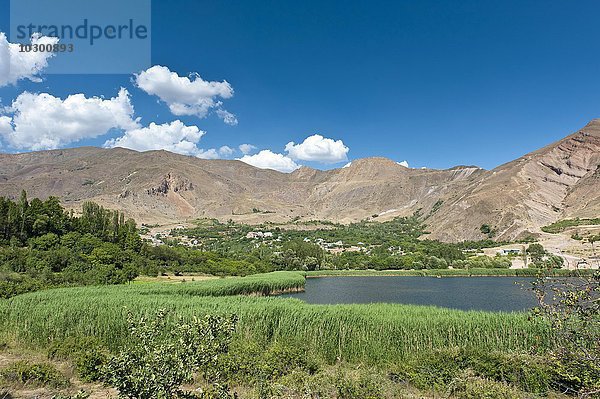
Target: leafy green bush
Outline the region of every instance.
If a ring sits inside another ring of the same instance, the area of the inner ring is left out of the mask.
[[[450,394],[457,399],[523,399],[527,397],[515,388],[505,383],[494,381],[484,378],[478,376],[470,370],[467,370],[451,382],[449,388]]]
[[[73,362],[76,371],[81,380],[85,382],[97,381],[102,379],[102,369],[108,358],[107,351],[96,338],[90,337],[75,338],[71,337],[64,340],[53,342],[48,349],[48,359],[70,360]]]
[[[479,351],[456,348],[437,350],[416,357],[400,365],[393,375],[395,380],[406,380],[418,388],[427,389],[445,390],[449,384],[468,370],[478,376],[492,381],[511,384],[527,392],[539,394],[546,394],[551,387],[554,375],[549,363],[543,359],[529,355]]]
[[[267,349],[261,359],[261,371],[269,378],[274,379],[290,373],[293,369],[299,369],[307,372],[313,375],[318,369],[318,364],[307,357],[307,349],[302,344],[294,345],[296,344],[276,342]]]
[[[319,398],[327,398],[332,396],[333,387],[330,380],[329,376],[321,373],[314,374],[310,374],[304,370],[299,369],[295,369],[288,374],[281,377],[277,382],[286,397]]]
[[[65,360],[72,359],[81,352],[87,350],[91,347],[101,346],[97,338],[91,337],[70,337],[63,340],[57,340],[52,342],[47,349],[47,357],[51,360]]]
[[[600,391],[600,271],[591,276],[569,279],[538,279],[535,285],[535,289],[539,302],[539,307],[535,310],[535,314],[544,319],[552,326],[553,339],[555,344],[550,353],[549,358],[557,374],[556,380],[557,388],[564,392],[580,395],[582,397],[595,397]]]
[[[224,378],[233,382],[257,386],[260,392],[267,393],[274,389],[279,391],[272,386],[274,382],[278,384],[281,378],[285,379],[290,375],[303,375],[309,377],[314,376],[318,371],[321,365],[314,357],[310,355],[310,351],[306,344],[296,340],[279,341],[269,344],[257,341],[249,337],[237,336],[232,343],[229,352],[221,358],[219,368],[223,373]],[[288,382],[294,382],[293,378]],[[299,385],[302,382],[296,381]]]
[[[49,386],[54,388],[58,388],[68,386],[70,381],[51,364],[43,363],[33,363],[26,361],[17,361],[0,371],[0,378],[7,383],[11,383],[24,384],[36,386]]]
[[[227,387],[222,382],[222,373],[218,368],[220,356],[227,352],[237,319],[233,316],[228,318],[213,316],[187,321],[177,318],[169,319],[166,311],[161,310],[151,319],[142,318],[136,320],[130,315],[130,340],[119,354],[110,359],[106,367],[106,381],[117,389],[121,396],[140,399],[163,398],[189,398],[193,397],[212,398],[230,398]],[[200,397],[182,389],[182,384],[191,383],[198,372],[212,385],[205,391],[200,391]]]
[[[384,398],[383,390],[380,382],[376,381],[368,376],[362,375],[355,379],[350,378],[344,375],[339,375],[336,382],[337,397],[340,399],[380,399]]]
[[[92,347],[87,351],[78,353],[75,359],[74,365],[77,372],[82,381],[86,382],[97,381],[103,379],[103,368],[107,360],[106,352],[102,351],[99,347]]]

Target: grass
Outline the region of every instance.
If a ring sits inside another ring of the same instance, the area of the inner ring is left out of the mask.
[[[283,292],[299,290],[304,288],[305,279],[303,273],[297,272],[291,272],[280,271],[270,273],[251,275],[244,277],[231,277],[227,278],[211,279],[199,282],[183,282],[179,284],[159,283],[146,283],[138,285],[138,292],[143,295],[156,295],[171,294],[195,296],[210,296],[261,295],[266,296],[276,294]]]
[[[298,272],[278,272],[261,275],[174,284],[147,283],[124,286],[110,286],[63,288],[25,294],[0,301],[0,339],[36,347],[46,348],[54,342],[75,337],[93,336],[114,350],[127,339],[126,313],[152,314],[159,308],[171,309],[185,317],[207,314],[237,314],[240,319],[238,334],[262,342],[287,341],[304,342],[312,348],[316,355],[331,363],[340,360],[378,364],[397,361],[425,351],[455,346],[482,350],[527,351],[533,348],[546,348],[549,344],[549,331],[546,325],[524,313],[496,313],[393,304],[346,305],[311,305],[295,299],[272,297],[238,296],[257,292],[264,294],[303,287],[305,274]]]
[[[322,270],[306,272],[307,277],[342,276],[443,276],[461,276],[465,277],[472,276],[500,276],[537,277],[541,275],[546,276],[550,275],[547,271],[533,268],[521,269],[504,269],[482,268],[474,268],[472,269],[435,269],[413,270]],[[564,277],[585,275],[594,273],[590,270],[578,270],[554,269],[551,275]]]

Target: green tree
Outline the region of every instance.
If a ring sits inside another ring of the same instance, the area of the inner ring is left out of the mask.
[[[593,235],[588,238],[588,240],[590,243],[592,247],[592,252],[595,258],[596,255],[595,253],[595,249],[594,245],[596,241],[597,242],[600,241],[600,234],[598,235]]]
[[[531,244],[530,244],[526,251],[526,252],[530,257],[533,263],[537,264],[539,265],[542,261],[546,255],[547,253],[542,245],[538,243],[533,243]]]

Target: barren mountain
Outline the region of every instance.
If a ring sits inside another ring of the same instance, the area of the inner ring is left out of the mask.
[[[203,160],[162,151],[139,152],[123,149],[105,149],[89,147],[18,154],[0,154],[0,195],[16,196],[25,188],[31,197],[59,196],[67,207],[77,208],[84,200],[93,200],[111,208],[123,210],[140,222],[163,223],[201,217],[213,217],[254,223],[268,220],[282,222],[297,219],[323,219],[346,222],[370,218],[381,220],[421,212],[432,237],[450,241],[484,238],[479,228],[484,224],[491,226],[499,239],[511,239],[539,231],[539,227],[566,217],[588,217],[600,215],[600,120],[594,120],[581,130],[558,142],[489,171],[473,166],[461,166],[445,170],[409,169],[383,157],[355,160],[347,167],[324,172],[304,167],[290,174],[258,169],[238,161],[218,160]]]
[[[479,238],[481,224],[487,224],[495,228],[497,239],[512,239],[538,232],[540,227],[561,219],[581,216],[600,215],[600,180],[596,171],[600,164],[600,120],[596,119],[577,132],[557,142],[487,172],[463,192],[456,192],[440,209],[430,223],[435,237],[453,241],[454,237]]]

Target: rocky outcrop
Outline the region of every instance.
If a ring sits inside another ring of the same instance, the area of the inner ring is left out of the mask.
[[[168,173],[161,181],[158,186],[147,189],[147,195],[167,195],[170,191],[175,192],[188,191],[193,190],[193,184],[186,178],[181,177],[171,173]]]

